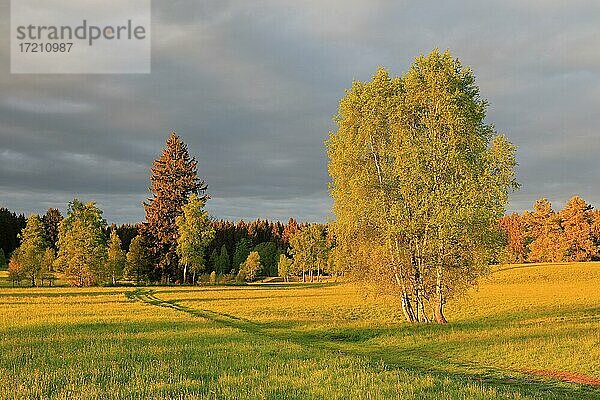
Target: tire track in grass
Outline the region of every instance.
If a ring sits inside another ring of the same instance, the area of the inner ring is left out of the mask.
[[[470,364],[466,363],[445,361],[447,364],[468,369],[464,372],[452,372],[415,365],[408,365],[385,361],[383,358],[375,360],[367,354],[360,352],[345,351],[336,347],[328,346],[326,342],[320,342],[315,339],[298,339],[277,337],[269,332],[260,324],[247,319],[206,309],[196,309],[179,304],[176,300],[167,300],[161,299],[155,295],[156,291],[149,289],[139,289],[125,293],[127,298],[136,301],[185,313],[193,317],[200,318],[231,328],[242,330],[271,340],[287,341],[294,344],[351,356],[367,357],[378,363],[384,362],[388,367],[399,369],[410,372],[433,375],[441,379],[448,378],[489,385],[493,387],[500,386],[510,390],[515,390],[528,395],[542,395],[550,399],[562,399],[566,398],[581,399],[600,399],[600,391],[596,385],[590,385],[585,382],[575,382],[564,379],[557,375],[552,377],[557,379],[553,382],[532,378],[531,375],[542,376],[531,371],[509,371],[489,366],[477,365],[473,367],[486,370],[486,372],[468,372]],[[578,387],[572,388],[561,386],[567,383],[578,384]],[[512,372],[519,375],[508,375]]]

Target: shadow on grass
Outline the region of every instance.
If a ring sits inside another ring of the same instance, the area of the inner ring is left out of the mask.
[[[524,395],[541,396],[550,399],[576,398],[581,399],[600,398],[600,388],[584,385],[548,380],[522,373],[474,363],[464,363],[452,361],[444,358],[444,347],[452,344],[447,342],[436,347],[425,341],[422,345],[415,344],[401,349],[384,345],[370,344],[369,341],[386,335],[417,336],[433,337],[445,333],[459,331],[471,332],[475,330],[502,327],[515,320],[516,315],[505,315],[482,322],[466,321],[445,325],[416,325],[400,324],[393,326],[374,328],[355,327],[306,329],[306,327],[290,321],[259,323],[232,315],[208,310],[201,310],[181,305],[175,300],[166,301],[158,298],[153,290],[137,290],[125,293],[128,298],[186,313],[195,317],[200,317],[221,325],[237,329],[273,340],[285,340],[299,345],[364,357],[371,360],[374,365],[382,361],[388,366],[408,372],[433,375],[438,378],[467,383],[468,382],[517,391]],[[490,345],[503,339],[499,337],[494,339],[488,339]],[[587,311],[594,313],[599,310],[595,308]],[[455,345],[464,344],[464,341],[457,341]],[[552,310],[540,313],[550,315]],[[532,337],[522,336],[523,341]]]

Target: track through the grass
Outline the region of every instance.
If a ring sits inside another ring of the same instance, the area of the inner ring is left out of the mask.
[[[483,373],[460,373],[452,374],[457,378],[487,384],[513,387],[518,386],[523,389],[530,385],[548,392],[552,399],[557,394],[562,398],[600,399],[600,391],[597,386],[587,382],[570,380],[561,375],[544,375],[529,371],[507,371],[494,367],[475,365],[470,367],[486,368],[487,372]],[[138,289],[125,293],[127,298],[155,306],[167,308],[223,325],[232,328],[238,329],[273,340],[283,340],[303,346],[309,346],[324,350],[359,356],[365,356],[365,354],[356,354],[328,346],[327,343],[321,343],[315,340],[293,340],[277,337],[267,331],[261,324],[239,317],[206,309],[196,309],[182,305],[175,301],[164,300],[156,296],[156,291],[149,289]],[[547,381],[536,379],[535,376],[551,377],[559,382],[567,382],[583,385],[584,391],[573,392],[566,388],[555,385]],[[427,370],[422,368],[385,362],[388,367],[430,374],[447,374],[443,371]],[[469,364],[455,363],[456,366],[464,367],[467,372],[470,368]],[[384,362],[383,360],[374,360],[374,362]],[[576,397],[572,397],[576,393]]]

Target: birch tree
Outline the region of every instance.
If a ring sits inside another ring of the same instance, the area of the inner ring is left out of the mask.
[[[515,147],[485,122],[487,103],[481,99],[471,71],[446,52],[434,51],[427,56],[419,56],[403,78],[391,78],[386,70],[380,67],[370,82],[354,82],[340,103],[337,132],[331,134],[328,141],[329,171],[332,178],[331,191],[334,203],[336,243],[354,264],[360,277],[374,281],[380,289],[401,296],[403,314],[409,322],[446,322],[443,309],[448,299],[472,286],[486,270],[489,261],[501,247],[501,236],[497,221],[503,214],[509,191],[514,187]]]
[[[176,218],[177,232],[178,230],[176,250],[183,268],[183,282],[187,283],[187,275],[189,267],[194,275],[193,281],[195,281],[195,274],[202,271],[205,267],[205,252],[206,248],[214,238],[215,232],[213,228],[210,224],[208,214],[204,209],[205,201],[193,194],[189,198],[188,202],[182,207],[182,214]]]

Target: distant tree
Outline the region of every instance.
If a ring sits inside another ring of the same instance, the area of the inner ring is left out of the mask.
[[[3,249],[1,247],[0,250],[0,269],[2,270],[7,269],[7,260]]]
[[[215,232],[210,223],[208,214],[204,209],[205,201],[192,194],[189,198],[188,203],[182,207],[182,214],[176,218],[176,224],[178,229],[177,246],[177,254],[183,267],[183,282],[187,284],[187,272],[189,267],[193,275],[192,283],[195,283],[195,275],[205,269],[205,252],[208,246],[214,238]]]
[[[44,255],[48,246],[45,233],[44,226],[40,217],[34,214],[28,218],[26,226],[20,236],[21,240],[21,244],[18,249],[19,255],[19,260],[24,269],[24,273],[29,277],[32,286],[36,286],[36,280],[40,275],[43,265]]]
[[[42,263],[42,267],[40,273],[40,278],[43,287],[45,280],[49,281],[51,287],[53,282],[56,278],[54,274],[54,263],[56,258],[55,251],[50,247],[48,247],[45,252],[43,258]]]
[[[27,274],[25,270],[24,265],[21,261],[20,256],[19,250],[17,249],[13,252],[9,261],[8,268],[8,280],[12,281],[13,287],[16,283],[20,285],[22,280],[27,279]]]
[[[209,277],[209,280],[210,284],[216,284],[216,272],[214,271],[212,271]]]
[[[303,282],[306,280],[306,274],[309,275],[312,283],[314,277],[313,272],[316,271],[319,276],[326,266],[328,261],[330,248],[326,237],[326,233],[323,226],[315,224],[301,228],[290,240],[291,252],[293,259],[293,264],[296,272],[302,275]]]
[[[60,225],[58,245],[59,249],[56,264],[60,270],[64,272],[66,278],[70,284],[79,287],[96,285],[104,281],[105,275],[105,265],[107,257],[106,237],[107,225],[102,215],[102,211],[97,208],[94,202],[84,204],[75,198],[69,205],[67,216]]]
[[[282,238],[281,239],[283,243],[285,248],[289,247],[289,243],[291,238],[296,234],[299,229],[299,225],[295,219],[291,218],[290,218],[287,223],[284,227],[282,234]]]
[[[596,259],[600,258],[600,210],[593,210],[592,213],[592,217],[593,221],[592,226],[592,236],[597,249],[597,254],[595,258]]]
[[[49,245],[54,251],[58,251],[58,242],[59,230],[63,217],[59,210],[55,208],[49,208],[46,212],[42,217],[42,221],[44,225],[47,240]]]
[[[251,282],[255,280],[257,276],[261,269],[261,262],[259,253],[253,250],[248,256],[245,262],[240,265],[240,270],[243,274],[244,278],[247,282]]]
[[[526,225],[522,217],[518,213],[514,213],[506,216],[500,219],[500,226],[506,236],[506,262],[511,263],[523,263],[527,257],[527,238]]]
[[[10,257],[11,253],[20,245],[19,236],[20,232],[23,230],[26,224],[26,217],[22,214],[18,215],[5,208],[0,208],[0,248],[2,248],[6,257]]]
[[[213,269],[212,270],[216,272],[217,271],[218,263],[219,253],[217,248],[213,248],[213,249],[210,255],[208,263],[209,267]]]
[[[385,69],[378,69],[370,82],[354,82],[341,100],[336,120],[339,129],[328,139],[329,171],[332,178],[331,191],[334,202],[336,244],[345,249],[340,255],[351,254],[351,262],[357,265],[356,275],[371,282],[378,290],[399,295],[405,317],[409,322],[427,322],[433,318],[440,323],[446,323],[443,308],[449,299],[467,290],[489,269],[489,263],[501,249],[501,235],[497,221],[504,214],[509,192],[514,188],[515,147],[485,121],[487,104],[481,97],[473,73],[447,51],[442,53],[435,49],[430,54],[417,57],[407,73],[400,77],[391,77]]]
[[[123,224],[116,227],[116,231],[121,241],[121,248],[126,252],[128,251],[131,241],[138,235],[140,230],[138,225],[127,224]]]
[[[143,242],[144,238],[140,235],[137,235],[131,242],[126,258],[126,266],[124,272],[125,277],[130,280],[134,280],[138,284],[143,281],[147,280],[149,271],[151,264],[146,249]]]
[[[278,258],[280,253],[275,242],[262,242],[254,247],[254,251],[258,252],[260,256],[261,262],[263,268],[262,271],[264,275],[271,276],[277,276],[277,268]]]
[[[106,264],[107,274],[110,277],[113,287],[117,281],[123,274],[126,262],[126,254],[123,250],[121,241],[116,230],[112,230],[110,236],[108,244],[107,260]]]
[[[596,257],[598,253],[598,248],[594,240],[593,228],[594,218],[592,211],[592,206],[588,204],[578,196],[574,196],[567,203],[565,207],[561,210],[559,214],[562,224],[565,246],[565,255],[566,261],[589,261]]]
[[[567,246],[562,227],[560,215],[555,213],[550,202],[543,197],[535,202],[533,212],[526,212],[523,217],[527,225],[527,234],[533,239],[529,245],[529,249],[528,262],[562,262],[564,258]]]
[[[292,260],[285,255],[286,254],[280,254],[278,264],[278,276],[281,277],[287,282],[291,273],[292,269]]]
[[[190,195],[204,193],[207,187],[197,176],[197,161],[190,155],[186,144],[173,132],[169,137],[160,157],[155,160],[151,169],[150,188],[152,196],[144,205],[146,216],[146,221],[142,228],[142,232],[145,236],[150,255],[157,266],[164,282],[176,277],[179,272],[177,252],[177,231],[176,218],[182,214],[182,208],[187,202]],[[206,201],[208,197],[203,195],[200,200]]]
[[[236,244],[235,251],[233,257],[233,267],[239,270],[239,266],[244,263],[251,251],[251,241],[247,238],[241,238]]]
[[[222,245],[220,252],[216,260],[215,271],[219,274],[225,274],[230,272],[230,264],[229,257],[227,249],[225,245]]]

